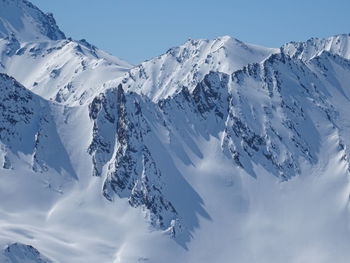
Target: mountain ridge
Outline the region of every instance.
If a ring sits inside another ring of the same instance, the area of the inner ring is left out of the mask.
[[[135,67],[113,57],[84,40],[78,41],[67,39],[58,31],[52,36],[42,32],[40,28],[23,34],[21,30],[10,31],[0,37],[0,200],[0,260],[31,262],[170,262],[225,262],[232,259],[241,262],[282,262],[293,263],[305,261],[346,263],[350,257],[348,246],[350,242],[348,224],[350,157],[350,120],[348,116],[350,105],[350,88],[349,35],[339,35],[325,39],[311,39],[305,42],[290,42],[278,49],[263,48],[226,36],[211,40],[191,40]],[[17,0],[10,3],[38,11],[24,2]],[[10,2],[0,0],[0,7]]]
[[[63,32],[59,29],[53,16],[51,13],[45,14],[30,2],[26,0],[1,0],[0,23],[0,36],[5,37],[11,35],[16,37],[23,41],[38,40],[44,38],[52,40],[57,40],[66,38]]]

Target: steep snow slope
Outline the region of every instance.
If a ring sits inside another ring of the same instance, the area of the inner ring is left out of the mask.
[[[84,40],[80,41],[64,40],[57,41],[31,42],[22,43],[13,37],[10,37],[0,40],[0,51],[1,59],[0,72],[4,72],[14,77],[35,93],[46,99],[50,99],[62,104],[68,104],[72,105],[84,103],[99,93],[99,89],[103,89],[103,83],[122,75],[131,67],[129,64],[102,51],[93,46]]]
[[[0,55],[0,130],[0,262],[153,262],[229,262],[349,262],[349,227],[350,119],[348,113],[350,106],[350,71],[348,35],[341,35],[326,39],[312,39],[304,43],[288,43],[280,49],[268,49],[246,44],[229,37],[212,40],[191,40],[159,57],[132,68],[126,63],[110,56],[85,41],[73,41],[64,37],[52,20],[26,1],[0,1],[10,16],[0,13],[5,30],[1,26]],[[56,37],[47,30],[41,24],[49,26]]]
[[[230,257],[240,262],[302,262],[310,259],[314,262],[347,262],[350,257],[347,247],[349,243],[347,222],[348,218],[349,174],[349,121],[346,110],[350,105],[348,83],[350,68],[348,60],[324,51],[320,56],[306,63],[282,54],[273,55],[261,63],[249,65],[231,75],[211,72],[191,92],[185,87],[171,97],[154,102],[148,98],[133,92],[126,92],[120,87],[108,90],[96,97],[90,104],[71,108],[58,106],[54,117],[58,132],[77,175],[78,181],[65,180],[67,185],[57,192],[50,187],[31,197],[33,186],[40,188],[37,181],[41,174],[26,171],[24,178],[14,170],[4,170],[1,193],[3,202],[1,208],[1,233],[3,245],[19,242],[33,246],[50,259],[60,262],[72,261],[77,262],[143,262],[226,262]],[[34,182],[14,191],[27,197],[25,202],[10,198],[13,189],[4,190],[7,184],[19,186],[19,177]],[[38,195],[46,197],[39,206],[34,201]],[[23,204],[27,208],[20,212],[13,203]],[[152,225],[151,229],[147,227],[147,221]]]
[[[19,244],[21,243],[14,243],[6,247],[2,254],[0,254],[0,258],[1,262],[12,262],[31,263],[48,263],[52,262],[48,259],[42,256],[38,250],[29,245]]]
[[[283,52],[284,52],[290,56],[301,59],[306,60],[312,59],[314,57],[320,54],[324,51],[327,51],[333,54],[338,55],[346,59],[350,59],[350,34],[341,34],[343,35],[338,35],[331,37],[323,39],[316,38],[312,38],[305,42],[293,42],[285,44],[282,48]]]
[[[210,71],[224,72],[229,74],[249,63],[260,62],[269,55],[278,51],[278,49],[266,48],[244,43],[227,35],[213,40],[189,40],[181,46],[169,49],[166,53],[158,57],[142,63],[129,71],[123,79],[122,82],[127,89],[147,96],[151,98],[155,101],[173,94],[180,90],[184,86],[188,87],[191,91]],[[119,79],[108,84],[114,86],[121,81]]]
[[[0,109],[1,107],[0,120],[1,167],[6,170],[20,171],[23,167],[32,171],[42,173],[42,179],[47,180],[47,184],[51,187],[59,189],[61,185],[65,178],[70,180],[76,177],[74,170],[70,163],[68,155],[57,132],[57,128],[53,116],[55,109],[46,101],[26,89],[15,80],[7,75],[0,74],[0,85],[1,97]]]
[[[132,66],[127,63],[100,50],[84,40],[76,41],[66,39],[64,34],[60,31],[52,15],[46,15],[26,0],[0,0],[0,72],[11,75],[35,93],[45,98],[64,104],[82,104],[91,99],[103,88],[103,83],[123,75]]]
[[[90,106],[90,116],[94,121],[94,135],[90,153],[93,155],[94,174],[99,176],[103,173],[102,169],[109,159],[116,159],[116,164],[108,166],[107,177],[104,187],[104,192],[108,199],[112,199],[109,194],[114,191],[121,197],[127,197],[133,207],[135,195],[143,197],[141,204],[157,217],[161,212],[152,208],[155,203],[166,210],[177,211],[181,205],[172,205],[170,210],[164,203],[153,200],[150,207],[148,201],[153,198],[147,183],[150,177],[144,165],[138,164],[144,157],[143,152],[146,148],[147,158],[156,168],[167,162],[164,153],[157,157],[162,150],[153,145],[159,145],[158,138],[165,138],[163,142],[171,147],[166,149],[189,166],[194,163],[189,156],[193,155],[204,158],[195,142],[200,137],[208,138],[212,136],[220,138],[223,153],[232,160],[232,165],[236,165],[252,176],[257,177],[254,166],[260,165],[283,181],[302,174],[302,164],[315,165],[319,162],[320,140],[319,122],[327,123],[337,129],[339,150],[343,151],[346,146],[338,128],[337,117],[341,109],[337,111],[332,101],[327,99],[328,93],[335,94],[334,88],[341,89],[320,81],[322,75],[318,76],[320,68],[315,69],[314,64],[307,65],[299,60],[294,60],[282,53],[273,55],[259,64],[252,64],[234,73],[231,78],[223,73],[210,73],[190,92],[186,87],[172,97],[152,103],[145,97],[139,96],[132,92],[124,95],[120,86],[115,96],[110,93],[99,96]],[[163,170],[150,172],[157,177],[170,172],[165,166]],[[349,71],[348,63],[343,62],[343,70]],[[181,214],[174,213],[173,218],[181,219]],[[348,153],[344,152],[344,160],[348,163]],[[141,196],[138,191],[139,184],[143,185]],[[339,99],[343,100],[348,97],[345,92]],[[107,133],[112,130],[117,130],[117,135]],[[182,230],[187,231],[185,222]],[[155,191],[165,196],[159,189]],[[346,80],[339,85],[346,85]],[[188,230],[193,226],[188,223]],[[335,59],[342,59],[336,55]],[[170,198],[166,198],[173,204]],[[346,105],[346,101],[341,105]]]
[[[0,0],[0,38],[4,38],[11,35],[22,41],[51,40],[55,40],[64,39],[65,37],[64,33],[58,28],[52,14],[45,14],[40,10],[29,2],[25,0]]]

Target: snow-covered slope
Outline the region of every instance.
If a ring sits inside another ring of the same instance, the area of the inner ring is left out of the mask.
[[[99,50],[85,41],[73,41],[64,37],[52,20],[26,1],[0,1],[10,16],[0,14],[6,31],[1,28],[0,55],[0,262],[120,262],[124,263],[145,262],[219,262],[288,262],[347,263],[350,259],[349,199],[350,151],[350,85],[349,36],[341,35],[326,39],[311,39],[304,43],[289,43],[278,49],[263,48],[241,42],[230,37],[223,37],[212,40],[192,40],[158,57],[134,67]],[[50,25],[56,37],[44,31],[45,25]],[[18,17],[25,27],[16,27]]]
[[[102,89],[105,82],[120,77],[131,68],[130,64],[110,55],[87,42],[86,40],[74,41],[70,39],[66,39],[64,34],[59,29],[52,15],[46,15],[26,0],[1,0],[0,5],[0,71],[14,77],[32,91],[46,99],[54,100],[62,104],[82,104],[92,99]]]
[[[57,132],[57,128],[53,116],[55,110],[54,106],[45,100],[29,91],[12,78],[4,74],[0,74],[0,81],[1,101],[0,105],[1,111],[0,115],[1,167],[6,170],[11,170],[15,171],[24,167],[35,172],[39,172],[48,177],[48,185],[54,186],[50,183],[58,179],[58,184],[62,183],[65,178],[72,179],[76,178],[74,170],[70,163],[68,155]],[[56,156],[60,156],[59,160]]]
[[[327,51],[333,54],[338,55],[346,59],[350,59],[350,34],[341,34],[343,35],[338,35],[331,37],[323,39],[316,38],[312,38],[305,42],[293,42],[285,44],[282,48],[283,52],[284,52],[290,56],[301,59],[305,60],[309,60],[318,55],[324,51]]]
[[[244,43],[227,35],[213,40],[189,40],[181,46],[169,49],[166,53],[158,57],[142,63],[128,72],[122,81],[126,89],[134,91],[145,95],[155,100],[167,97],[175,93],[185,86],[191,90],[196,86],[198,82],[202,81],[205,75],[212,71],[222,72],[230,74],[248,63],[259,62],[268,56],[273,53],[278,52],[278,49],[266,48]],[[112,86],[121,81],[119,79],[108,84]]]
[[[0,254],[0,258],[1,262],[7,262],[7,263],[11,262],[32,263],[51,263],[52,261],[42,256],[38,250],[31,246],[18,243],[14,243],[9,245],[8,245],[4,250],[2,254]]]
[[[24,85],[35,93],[46,99],[53,100],[62,104],[82,104],[92,99],[103,87],[103,83],[111,79],[121,76],[131,67],[129,64],[102,51],[83,40],[79,41],[66,40],[22,43],[14,38],[11,37],[0,40],[0,50],[1,60],[0,71],[10,75],[14,77]]]
[[[52,14],[46,14],[44,13],[28,1],[24,0],[0,0],[0,38],[4,38],[10,35],[14,36],[21,41],[49,40],[55,40],[64,39],[65,37],[64,33],[58,28]]]

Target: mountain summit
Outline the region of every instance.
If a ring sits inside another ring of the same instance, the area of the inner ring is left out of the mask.
[[[14,36],[21,41],[35,41],[43,39],[48,39],[53,40],[64,39],[65,37],[64,33],[59,29],[52,14],[46,14],[44,13],[28,1],[24,0],[0,0],[0,37]]]
[[[128,72],[123,80],[123,84],[130,90],[147,95],[154,100],[158,100],[174,94],[184,86],[188,87],[191,91],[195,87],[197,83],[203,79],[210,71],[221,72],[229,74],[249,63],[259,62],[266,58],[270,55],[279,51],[279,49],[267,48],[245,43],[230,36],[223,36],[212,40],[202,39],[195,40],[193,39],[187,41],[182,45],[169,49],[166,53],[148,61],[142,63]],[[112,87],[117,82],[111,82]]]
[[[37,94],[45,98],[64,104],[81,104],[92,99],[102,89],[105,82],[120,77],[131,68],[130,64],[99,49],[85,40],[76,41],[71,39],[66,39],[64,34],[57,26],[52,14],[45,14],[27,0],[0,0],[0,73],[4,73],[14,77],[18,81]]]
[[[297,58],[304,60],[308,60],[319,55],[324,51],[332,53],[332,54],[340,56],[346,59],[350,59],[350,34],[341,34],[335,36],[323,39],[317,38],[312,38],[304,42],[293,42],[283,45],[281,49],[287,54],[292,57]]]
[[[349,35],[340,35],[325,39],[311,39],[305,42],[293,42],[276,49],[255,46],[227,36],[209,40],[190,40],[178,47],[171,48],[163,55],[133,66],[100,50],[85,40],[66,39],[50,15],[46,15],[27,1],[0,1],[0,262],[24,262],[41,263],[58,262],[173,263],[182,262],[221,263],[234,262],[247,263],[350,262],[349,198],[350,194],[350,78]]]

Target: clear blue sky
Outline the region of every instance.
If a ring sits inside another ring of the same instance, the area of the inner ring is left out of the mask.
[[[86,39],[100,48],[134,64],[161,54],[171,47],[181,44],[190,38],[213,38],[224,35],[230,35],[243,41],[270,47],[278,47],[286,42],[306,40],[311,37],[325,37],[341,33],[350,33],[350,0],[241,0],[179,0],[175,1],[163,0],[30,0],[44,11],[53,13],[60,27],[66,34],[74,39]]]

